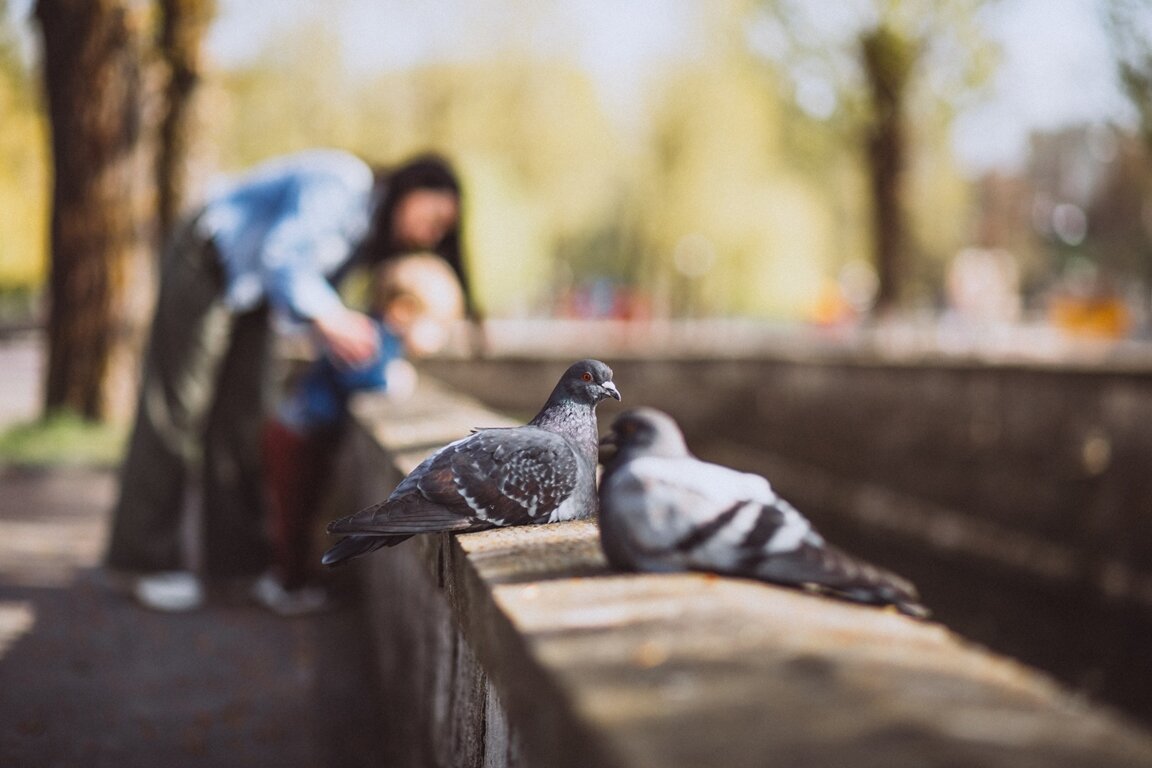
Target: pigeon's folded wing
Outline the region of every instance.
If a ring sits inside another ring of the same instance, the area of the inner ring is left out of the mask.
[[[576,489],[580,475],[579,460],[576,450],[570,441],[553,432],[533,427],[522,427],[514,429],[484,430],[455,445],[446,458],[447,466],[436,468],[419,480],[419,487],[424,495],[434,500],[454,497],[465,502],[475,516],[493,525],[531,524],[549,520]]]
[[[649,550],[690,551],[732,527],[733,520],[751,499],[771,494],[770,488],[764,480],[692,459],[654,458],[636,459],[608,478],[613,504],[628,520],[639,545]]]
[[[569,442],[555,433],[529,427],[512,429],[484,430],[444,447],[413,471],[387,500],[332,523],[328,530],[333,533],[410,534],[423,532],[476,530],[491,526],[544,522],[571,495],[577,484],[577,455]]]
[[[630,533],[636,546],[650,554],[665,553],[693,566],[728,570],[742,567],[746,562],[768,554],[792,549],[805,541],[820,542],[806,519],[776,494],[764,478],[691,458],[678,459],[642,458],[632,462],[616,476],[612,477],[614,506],[628,512]]]
[[[810,585],[863,602],[890,603],[913,616],[924,616],[927,611],[919,604],[915,587],[903,578],[827,545],[807,520],[790,503],[776,495],[764,478],[692,459],[667,461],[640,459],[632,464],[646,474],[648,515],[658,515],[662,506],[681,509],[680,517],[666,517],[662,523],[665,549],[692,567],[795,585]]]

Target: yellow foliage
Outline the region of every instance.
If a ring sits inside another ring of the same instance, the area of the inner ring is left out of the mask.
[[[690,312],[798,317],[817,299],[822,278],[836,262],[828,202],[811,182],[792,171],[781,131],[786,116],[769,77],[737,62],[684,72],[670,84],[656,118],[654,181],[644,206],[647,238],[660,253],[671,256],[669,268],[686,274]],[[710,264],[687,268],[675,255],[685,247],[685,238],[697,238],[715,253]]]
[[[0,132],[0,156],[5,160],[0,165],[0,259],[0,290],[16,288],[27,289],[40,285],[46,275],[46,251],[49,187],[47,141],[44,122],[32,104],[26,83],[21,83],[8,72],[0,71],[0,115],[4,115]]]
[[[477,156],[463,158],[460,164],[463,174],[468,180],[467,216],[465,234],[470,271],[474,278],[476,291],[485,312],[497,316],[523,316],[536,313],[547,300],[550,261],[546,257],[549,245],[548,218],[544,205],[528,193],[499,161]]]
[[[251,66],[220,74],[218,81],[207,84],[211,91],[204,123],[209,145],[215,149],[222,170],[232,172],[246,168],[270,157],[317,146],[349,147],[360,118],[358,110],[348,108],[354,101],[344,85],[348,79],[338,56],[340,41],[332,31],[311,24],[288,33],[274,49],[264,51]]]

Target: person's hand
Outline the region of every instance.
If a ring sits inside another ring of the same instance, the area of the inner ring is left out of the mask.
[[[374,325],[366,315],[352,310],[345,309],[314,320],[314,326],[332,357],[339,363],[349,367],[360,367],[371,361],[377,354],[378,337]]]

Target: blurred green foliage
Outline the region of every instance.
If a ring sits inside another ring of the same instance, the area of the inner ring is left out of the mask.
[[[67,413],[59,413],[35,421],[17,424],[0,433],[0,465],[41,466],[68,464],[99,467],[118,466],[126,439],[126,425],[122,424],[95,423]]]

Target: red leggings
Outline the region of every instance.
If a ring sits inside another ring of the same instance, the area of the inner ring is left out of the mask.
[[[312,529],[328,482],[338,441],[336,429],[325,429],[301,434],[272,419],[264,424],[262,437],[265,483],[275,568],[285,589],[295,589],[304,585],[312,571],[311,562]]]

